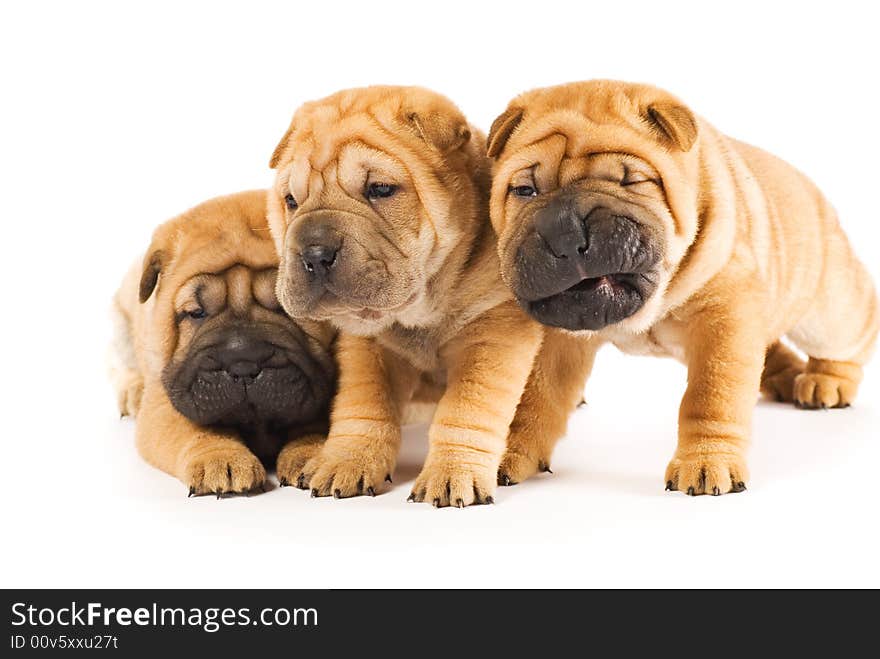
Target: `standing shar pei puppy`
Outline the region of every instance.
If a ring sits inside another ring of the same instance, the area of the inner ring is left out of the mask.
[[[828,202],[805,176],[774,156],[724,136],[671,95],[654,87],[596,80],[536,90],[517,97],[491,127],[488,151],[496,160],[491,198],[491,219],[498,233],[502,273],[522,308],[540,322],[588,337],[589,352],[608,340],[626,352],[675,356],[688,366],[688,385],[680,410],[679,445],[666,473],[666,488],[693,494],[743,491],[747,477],[744,455],[757,391],[808,408],[845,407],[852,402],[878,332],[878,305],[870,277],[853,253]],[[809,356],[806,364],[779,341],[784,335]]]
[[[568,337],[549,344],[536,367],[526,396],[522,396],[544,331],[521,311],[501,280],[495,239],[488,221],[489,164],[484,141],[449,100],[420,88],[374,87],[341,92],[299,108],[270,162],[277,171],[276,183],[269,196],[269,221],[281,258],[277,294],[290,315],[329,321],[341,330],[338,349],[340,384],[332,409],[330,435],[320,454],[301,467],[278,475],[318,496],[374,495],[391,477],[399,448],[403,407],[414,398],[440,398],[429,430],[429,455],[409,498],[442,506],[492,502],[497,480],[511,484],[547,467],[550,452],[580,394],[565,398],[553,395],[547,377],[553,370],[575,373],[578,369],[561,364]]]
[[[335,333],[329,326],[310,321],[294,322],[285,315],[274,294],[278,260],[265,218],[265,191],[252,191],[211,200],[158,227],[143,262],[132,267],[114,301],[118,321],[114,372],[122,415],[135,415],[138,451],[150,463],[185,482],[191,494],[247,492],[264,484],[264,464],[278,456],[279,469],[306,461],[323,439],[336,372],[330,349]]]

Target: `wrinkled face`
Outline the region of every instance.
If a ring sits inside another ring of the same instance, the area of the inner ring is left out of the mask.
[[[333,360],[323,346],[283,313],[274,294],[276,269],[252,270],[242,265],[236,265],[218,274],[202,273],[191,278],[173,291],[173,307],[177,329],[177,344],[162,373],[162,380],[175,409],[199,425],[222,425],[261,432],[277,430],[314,420],[325,413],[333,392],[334,374]]]
[[[662,264],[667,235],[673,224],[659,173],[646,161],[625,153],[603,152],[572,158],[540,158],[510,173],[504,208],[505,221],[499,241],[503,272],[521,307],[543,324],[575,331],[598,330],[635,316],[657,292],[667,275]],[[555,149],[534,148],[535,155],[559,151]],[[560,140],[558,134],[544,141]]]
[[[277,298],[292,317],[329,321],[338,328],[358,335],[373,335],[397,322],[408,325],[417,323],[432,302],[430,283],[452,253],[479,224],[476,207],[481,203],[475,184],[475,167],[480,166],[483,178],[489,177],[482,138],[475,143],[465,119],[450,101],[431,91],[413,87],[372,87],[344,91],[300,107],[271,160],[271,166],[277,170],[275,183],[268,197],[268,219],[280,258]]]
[[[285,229],[278,290],[278,297],[291,315],[331,321],[338,326],[356,333],[372,333],[391,323],[423,294],[435,243],[430,216],[405,165],[392,154],[355,141],[342,146],[338,156],[321,169],[289,167],[279,175],[275,190],[283,207]]]

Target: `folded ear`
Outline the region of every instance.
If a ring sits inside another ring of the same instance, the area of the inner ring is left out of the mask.
[[[524,112],[522,108],[513,107],[508,109],[494,120],[491,126],[487,142],[487,153],[489,157],[494,158],[500,155],[511,135],[522,119]]]
[[[142,304],[147,301],[156,287],[158,279],[164,264],[164,252],[151,246],[150,250],[145,257],[143,267],[139,288],[139,300]]]
[[[281,157],[288,144],[290,137],[294,130],[293,122],[289,127],[274,150],[270,159],[269,165],[272,170],[276,168]]]
[[[454,106],[446,107],[436,103],[433,107],[411,107],[404,109],[404,118],[411,128],[426,142],[442,153],[447,153],[459,149],[471,139],[471,131],[465,118]]]
[[[698,132],[697,122],[691,111],[683,105],[666,102],[657,102],[648,106],[644,113],[644,117],[660,140],[667,145],[685,152],[689,151],[695,143]]]

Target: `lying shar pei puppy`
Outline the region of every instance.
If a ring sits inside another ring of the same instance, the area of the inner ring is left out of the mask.
[[[743,453],[749,437],[752,409],[758,392],[808,408],[846,407],[852,402],[879,330],[878,305],[869,275],[854,254],[829,203],[804,175],[768,153],[724,136],[671,95],[653,87],[608,81],[593,81],[535,90],[516,97],[492,125],[487,152],[495,159],[490,216],[498,234],[502,273],[521,307],[542,323],[585,336],[590,353],[607,340],[626,352],[676,356],[688,367],[688,386],[681,405],[678,448],[666,472],[666,488],[691,494],[740,492],[748,477]],[[783,335],[810,357],[806,363],[780,342]]]
[[[335,387],[335,367],[331,352],[335,332],[328,326],[310,321],[294,322],[283,313],[274,294],[278,260],[265,218],[265,191],[253,191],[210,200],[158,227],[144,261],[131,269],[114,301],[118,324],[114,372],[121,414],[136,416],[137,449],[148,462],[185,482],[191,494],[243,493],[262,486],[266,477],[264,465],[278,456],[279,470],[304,462],[314,454],[326,431],[329,405]]]
[[[429,432],[429,454],[409,500],[429,502],[438,507],[491,503],[497,482],[512,483],[548,467],[550,453],[580,395],[557,396],[547,377],[569,369],[562,361],[574,352],[569,336],[545,345],[525,397],[523,393],[544,331],[518,307],[500,277],[495,238],[488,221],[489,164],[484,141],[449,100],[421,88],[373,87],[342,92],[299,108],[271,160],[278,176],[269,196],[269,221],[281,258],[277,292],[283,307],[293,316],[328,321],[341,330],[338,346],[340,384],[332,409],[329,436],[320,453],[301,468],[279,475],[318,496],[347,497],[378,492],[393,473],[401,437],[400,425],[404,408],[411,400],[439,399]]]

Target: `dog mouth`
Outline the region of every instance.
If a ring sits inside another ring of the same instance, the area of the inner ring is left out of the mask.
[[[419,293],[414,291],[401,303],[385,307],[357,306],[347,302],[336,292],[328,288],[329,295],[325,295],[321,301],[325,304],[335,302],[339,308],[331,311],[322,319],[329,320],[351,318],[368,322],[379,322],[405,310],[417,300]]]
[[[617,272],[591,277],[584,276],[576,283],[556,293],[533,300],[518,300],[520,304],[530,315],[543,324],[573,331],[595,331],[619,322],[635,314],[655,290],[657,283],[653,272]]]
[[[357,317],[363,320],[381,320],[384,315],[382,311],[375,309],[365,308],[355,313]]]
[[[576,284],[561,292],[562,293],[591,292],[609,297],[637,289],[632,278],[640,276],[634,273],[613,273],[596,277],[588,277]]]
[[[292,425],[302,416],[309,416],[315,397],[312,391],[312,382],[297,366],[290,365],[278,368],[265,368],[253,377],[238,377],[222,371],[199,371],[177,399],[187,399],[186,410],[190,419],[194,417],[204,424],[219,424],[233,426],[251,425],[263,421],[282,427]]]
[[[572,331],[596,331],[624,320],[637,313],[657,290],[661,278],[662,242],[653,217],[637,208],[619,209],[617,203],[599,203],[590,195],[563,194],[535,212],[528,222],[532,229],[524,233],[510,252],[510,280],[518,303],[534,318],[543,324]]]
[[[258,363],[241,361],[221,365],[213,349],[206,349],[192,355],[177,368],[172,367],[163,378],[169,398],[177,411],[199,425],[235,427],[245,429],[259,426],[285,428],[314,419],[329,401],[331,382],[330,377],[318,360],[302,349],[287,349],[278,347],[272,356]]]

